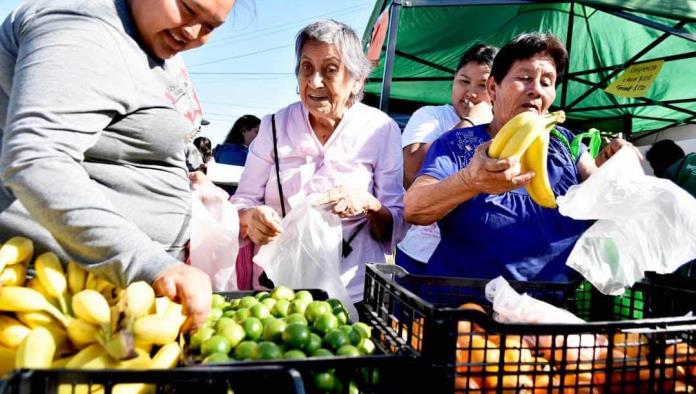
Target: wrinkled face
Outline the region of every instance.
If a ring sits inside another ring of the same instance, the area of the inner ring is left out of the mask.
[[[209,38],[212,31],[223,23],[227,15],[233,7],[235,0],[130,0],[131,13],[142,40],[153,56],[162,59],[168,59],[180,52],[202,46]]]
[[[544,53],[540,53],[529,59],[519,60],[514,63],[499,85],[490,77],[487,84],[488,91],[493,103],[494,119],[503,124],[516,115],[525,111],[531,111],[541,114],[546,114],[556,95],[555,85],[557,76],[556,66],[551,57]]]
[[[469,107],[484,101],[490,102],[486,87],[486,82],[490,74],[490,66],[479,64],[475,62],[468,62],[458,70],[454,78],[452,86],[452,104],[459,116],[462,117],[468,116]]]
[[[249,146],[251,143],[256,137],[259,131],[260,126],[256,126],[256,127],[245,129],[242,133],[244,140],[244,145]]]
[[[319,119],[326,118],[334,120],[341,119],[345,110],[350,106],[351,96],[358,93],[362,82],[354,80],[342,60],[340,53],[335,45],[310,40],[303,45],[301,53],[298,77],[298,83],[300,98],[312,116]]]

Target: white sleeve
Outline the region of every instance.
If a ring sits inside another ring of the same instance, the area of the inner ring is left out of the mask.
[[[402,134],[401,141],[402,148],[403,148],[415,143],[431,143],[440,135],[436,132],[442,128],[441,122],[436,113],[434,106],[426,106],[415,111],[409,120]]]

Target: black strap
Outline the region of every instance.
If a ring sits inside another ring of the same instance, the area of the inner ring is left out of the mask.
[[[279,166],[279,159],[277,145],[277,136],[275,118],[275,113],[272,116],[272,125],[273,143],[275,162],[278,189],[281,206],[282,217],[286,217],[286,211],[284,201],[284,197],[283,190],[281,182]]]
[[[364,221],[358,225],[353,233],[349,238],[348,240],[343,239],[342,244],[342,254],[344,258],[348,257],[352,251],[353,249],[351,245],[352,242],[357,235],[367,222],[368,221]]]

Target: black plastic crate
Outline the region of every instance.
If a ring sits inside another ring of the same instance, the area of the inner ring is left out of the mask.
[[[186,362],[189,368],[206,370],[220,366],[250,367],[267,366],[279,366],[297,371],[304,383],[305,390],[309,393],[317,392],[313,379],[316,374],[326,371],[332,371],[336,378],[342,383],[339,389],[333,392],[341,393],[356,392],[349,390],[348,382],[353,381],[357,383],[358,393],[413,393],[409,378],[417,366],[413,353],[410,349],[393,347],[390,349],[382,345],[377,336],[380,331],[373,327],[373,341],[376,346],[375,354],[355,357],[312,357],[300,360],[270,360],[232,361],[228,363],[209,365],[194,364],[190,359]],[[234,299],[259,293],[259,291],[237,291],[220,293],[228,299]],[[328,300],[328,295],[325,291],[318,289],[304,289],[310,292],[315,300]],[[362,310],[362,306],[358,304],[358,311],[361,316],[361,320],[374,327],[375,322],[366,317]],[[185,348],[184,353],[190,352]]]
[[[575,313],[591,322],[579,324],[501,324],[490,318],[491,306],[484,298],[484,288],[488,280],[464,278],[444,278],[409,275],[398,266],[381,264],[367,266],[365,290],[365,314],[370,316],[384,346],[392,350],[407,348],[415,352],[428,375],[421,390],[435,392],[623,393],[672,392],[696,387],[696,351],[693,346],[696,342],[696,317],[668,318],[664,316],[679,316],[696,309],[696,298],[692,290],[672,289],[647,281],[637,284],[628,293],[628,302],[621,301],[623,308],[613,308],[614,298],[603,296],[583,283],[558,284],[554,283],[511,282],[512,287]],[[471,302],[481,305],[485,311],[458,308],[461,304]],[[655,319],[623,320],[639,311],[646,317]],[[680,351],[677,357],[671,356],[676,348]]]
[[[146,392],[159,393],[185,394],[205,392],[207,394],[228,394],[231,390],[236,394],[253,394],[261,392],[271,392],[304,394],[305,390],[299,373],[295,370],[279,366],[264,366],[244,367],[231,366],[205,369],[193,368],[180,368],[168,370],[108,370],[98,371],[76,370],[24,370],[15,372],[7,383],[3,394],[25,394],[84,393],[99,394],[136,393],[132,386],[127,388],[119,384],[146,384],[150,386]]]

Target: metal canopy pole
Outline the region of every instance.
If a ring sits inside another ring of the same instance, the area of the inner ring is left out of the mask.
[[[574,9],[575,3],[571,0],[566,42],[566,50],[568,54],[568,59],[564,72],[564,78],[565,80],[562,87],[561,98],[561,107],[564,111],[566,109],[567,99],[567,93],[569,80],[568,75],[570,71],[571,52],[572,46],[572,40],[574,24],[574,20],[575,16]]]
[[[639,64],[661,60],[667,62],[671,61],[678,60],[688,59],[696,57],[696,51],[692,51],[675,55],[671,55],[653,58],[647,60],[634,62],[633,64],[637,65]],[[623,69],[625,66],[625,64],[616,65],[596,68],[597,69],[592,69],[574,72],[567,75],[570,77],[576,77],[586,75],[597,74],[601,72],[607,71],[611,71],[617,69]]]
[[[399,24],[399,20],[401,7],[400,0],[393,0],[390,6],[389,15],[389,19],[387,37],[387,44],[385,56],[383,77],[379,105],[379,109],[388,114],[388,107],[391,90],[391,85],[393,73],[395,58],[396,43]]]

